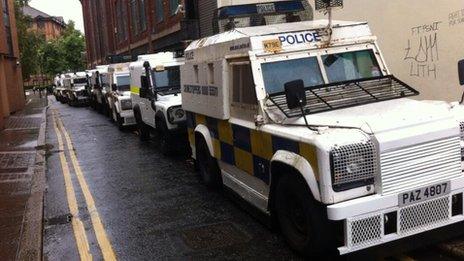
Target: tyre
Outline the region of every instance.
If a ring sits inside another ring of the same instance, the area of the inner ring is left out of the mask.
[[[276,197],[275,210],[282,233],[289,245],[295,250],[306,257],[319,257],[332,251],[333,249],[333,241],[329,239],[333,234],[329,228],[325,213],[323,208],[315,202],[305,180],[298,173],[290,173],[284,175],[279,181],[276,190]]]
[[[165,121],[161,120],[157,120],[156,129],[157,138],[159,143],[159,148],[163,155],[171,155],[175,152],[176,148],[175,144],[172,144],[172,139]]]
[[[116,116],[116,121],[115,121],[119,129],[119,130],[123,130],[124,128],[124,118],[121,117],[120,114],[117,113]]]
[[[135,115],[137,126],[137,127],[139,134],[139,138],[141,142],[148,141],[150,138],[150,127],[144,123],[141,116],[139,112],[135,111]]]
[[[196,161],[199,171],[201,177],[203,181],[208,188],[214,189],[218,189],[222,187],[222,183],[221,172],[217,160],[213,157],[211,155],[204,139],[202,138],[197,140],[197,144]]]
[[[113,110],[112,108],[110,118],[112,122],[118,123],[118,114],[115,107],[113,107]]]

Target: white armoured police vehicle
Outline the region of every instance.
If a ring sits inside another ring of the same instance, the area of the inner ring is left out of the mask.
[[[63,94],[64,88],[63,84],[64,74],[58,74],[54,79],[54,84],[55,86],[54,91],[54,95],[57,101],[60,101],[61,103],[65,103]]]
[[[108,72],[109,66],[107,65],[98,65],[95,70],[92,70],[91,80],[91,92],[90,103],[91,107],[105,114],[109,114],[107,108],[108,108],[106,96],[107,92],[110,90],[109,79],[109,70]]]
[[[135,120],[132,107],[132,102],[130,92],[130,83],[129,64],[124,63],[122,64],[113,64],[109,66],[109,78],[111,89],[111,91],[107,93],[107,103],[109,107],[110,116],[118,126],[121,129],[126,126],[130,126],[135,125]]]
[[[68,104],[72,106],[86,105],[89,101],[89,98],[87,89],[89,84],[88,81],[88,77],[86,72],[77,72],[72,75],[71,74],[70,81],[71,87],[67,92]]]
[[[176,58],[174,53],[170,52],[161,53],[139,56],[138,61],[130,64],[131,92],[134,114],[138,127],[141,140],[146,140],[150,138],[151,131],[155,129],[159,140],[159,147],[164,154],[168,154],[182,147],[186,142],[185,136],[186,130],[186,117],[181,105],[180,84],[180,67],[184,62],[184,58]]]
[[[192,42],[185,51],[186,63],[181,69],[183,107],[187,114],[188,133],[193,154],[205,183],[212,186],[224,185],[276,220],[289,244],[295,249],[308,256],[336,248],[343,255],[412,236],[434,229],[442,230],[452,225],[462,226],[464,220],[463,209],[464,175],[461,160],[464,141],[464,116],[460,107],[441,102],[419,101],[408,98],[417,95],[417,91],[391,75],[367,23],[334,21],[331,30],[327,30],[328,22],[324,20],[242,28]]]

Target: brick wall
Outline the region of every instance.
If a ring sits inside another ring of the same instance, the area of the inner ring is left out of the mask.
[[[0,129],[4,127],[4,118],[8,116],[12,113],[21,110],[25,105],[24,93],[22,84],[21,73],[21,67],[19,63],[19,53],[15,19],[14,12],[14,0],[7,0],[11,38],[10,38],[8,33],[6,31],[6,26],[2,18],[0,21]],[[3,17],[3,1],[0,1],[0,9]],[[12,50],[10,50],[9,45],[10,39],[11,41]]]
[[[138,5],[144,2],[145,6],[144,13],[146,21],[146,26],[141,30],[132,22],[140,19],[140,12],[137,12],[136,18],[131,10],[131,3],[133,0],[81,0],[82,5],[87,45],[87,55],[88,67],[106,63],[106,58],[110,55],[131,55],[135,56],[144,53],[149,53],[168,50],[175,51],[185,44],[186,40],[191,40],[192,31],[190,27],[185,26],[183,22],[187,19],[183,13],[174,14],[171,12],[172,8],[169,0],[161,0],[163,7],[163,19],[159,23],[156,19],[157,7],[155,4],[160,2],[153,0],[134,0]],[[186,0],[179,0],[179,3],[185,5]],[[194,21],[189,20],[191,26]],[[101,24],[107,25],[103,29]],[[124,36],[119,35],[122,31]],[[123,19],[127,19],[125,23]]]

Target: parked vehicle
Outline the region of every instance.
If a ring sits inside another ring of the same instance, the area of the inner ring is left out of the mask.
[[[66,74],[62,74],[55,77],[55,82],[56,86],[54,90],[54,95],[57,101],[64,104],[65,103],[67,103],[67,97],[65,94],[66,89],[64,85],[64,81],[67,77],[67,75]]]
[[[234,29],[224,33],[192,42],[185,51],[186,63],[181,67],[182,105],[187,114],[188,134],[192,153],[205,183],[212,187],[226,187],[234,192],[276,221],[290,246],[304,255],[312,256],[336,249],[342,255],[389,243],[435,229],[442,230],[452,225],[461,225],[464,220],[463,209],[464,176],[461,159],[464,155],[464,120],[462,107],[442,102],[418,101],[409,98],[419,94],[416,90],[391,75],[367,23],[334,21],[332,29],[326,20]]]
[[[73,74],[72,74],[70,78],[70,89],[68,89],[67,94],[68,104],[71,106],[77,106],[88,105],[89,101],[89,97],[87,89],[88,89],[89,84],[88,80],[88,76],[86,72],[77,72]]]
[[[107,94],[107,103],[109,107],[108,110],[111,114],[111,117],[120,129],[127,126],[132,126],[136,124],[134,116],[132,103],[130,89],[130,84],[129,63],[124,63],[122,64],[113,64],[109,66],[109,77],[111,89]]]
[[[142,142],[150,139],[151,133],[156,131],[159,143],[160,150],[165,154],[169,154],[187,145],[186,134],[186,117],[181,105],[180,84],[180,67],[184,62],[184,58],[176,58],[174,53],[168,52],[139,56],[138,61],[130,64],[131,94],[134,114]]]
[[[109,113],[107,109],[108,108],[106,96],[107,93],[110,89],[108,74],[109,74],[108,70],[109,66],[107,65],[101,65],[96,67],[96,69],[92,71],[91,80],[91,92],[90,99],[91,107],[102,113],[106,115]]]

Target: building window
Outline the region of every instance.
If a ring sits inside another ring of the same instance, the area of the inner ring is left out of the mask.
[[[139,27],[141,32],[145,31],[147,28],[146,10],[146,6],[145,2],[147,1],[143,0],[140,0],[139,5],[139,17],[140,15],[139,23]]]
[[[170,13],[171,15],[175,15],[178,7],[179,5],[179,0],[170,0]]]
[[[7,50],[7,54],[11,56],[13,56],[14,55],[13,50],[13,44],[11,32],[10,22],[10,18],[8,4],[7,0],[3,0],[3,6],[2,15],[4,23],[5,32],[6,36]]]
[[[119,42],[125,41],[127,38],[127,12],[125,7],[124,9],[124,1],[120,0],[116,2],[116,14],[117,20],[116,18],[117,24],[117,37]]]
[[[163,22],[164,18],[164,13],[163,0],[155,0],[155,6],[156,22],[158,23]]]
[[[139,21],[138,23],[139,18],[138,15],[137,0],[131,0],[130,4],[131,18],[131,32],[133,32],[133,35],[138,35],[139,31],[138,24],[139,26]]]

